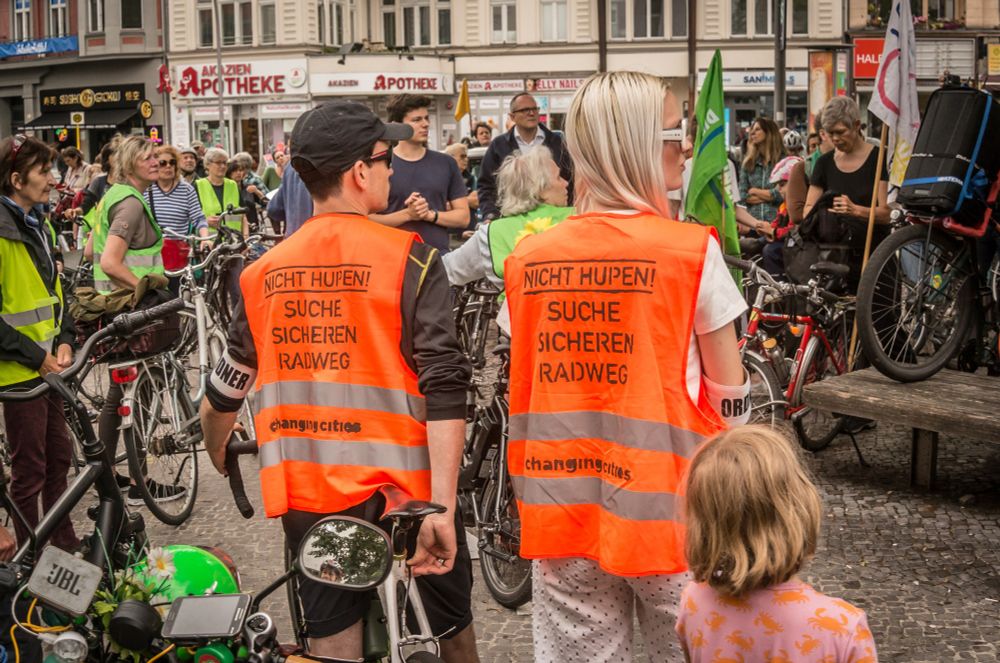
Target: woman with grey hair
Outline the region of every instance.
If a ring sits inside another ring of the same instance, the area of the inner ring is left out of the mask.
[[[849,264],[852,270],[847,282],[851,292],[855,291],[860,277],[863,249],[878,161],[877,148],[865,141],[861,133],[860,109],[854,100],[848,97],[834,97],[823,108],[820,114],[820,125],[835,149],[818,158],[813,169],[804,210],[806,217],[827,193],[824,204],[835,214],[839,215],[851,230],[852,246]],[[873,247],[889,234],[890,209],[887,204],[888,173],[883,165],[878,186],[875,213],[876,228],[873,237]]]
[[[568,183],[562,177],[549,149],[544,146],[537,146],[527,153],[516,152],[506,158],[497,173],[501,217],[478,227],[474,235],[458,249],[443,256],[444,263],[450,282],[454,285],[462,285],[485,277],[503,290],[504,261],[519,240],[525,236],[543,231],[574,213],[573,207],[567,207]]]
[[[245,174],[242,183],[243,188],[247,193],[252,195],[258,204],[266,204],[266,197],[270,189],[266,186],[261,178],[255,171],[254,159],[252,155],[247,152],[239,152],[234,155],[232,159]]]

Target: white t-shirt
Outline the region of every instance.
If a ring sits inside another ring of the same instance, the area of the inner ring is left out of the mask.
[[[668,191],[668,199],[681,202],[678,212],[678,219],[685,220],[684,204],[691,180],[693,160],[689,158],[684,164],[682,189],[677,189]],[[731,200],[735,204],[742,202],[735,166],[731,160],[727,159],[727,164],[726,183],[729,190]]]

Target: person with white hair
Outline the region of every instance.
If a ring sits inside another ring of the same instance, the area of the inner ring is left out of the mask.
[[[540,232],[560,222],[573,213],[573,208],[567,206],[568,184],[562,176],[549,148],[540,146],[526,153],[516,152],[506,158],[497,173],[501,217],[478,227],[474,235],[459,248],[442,257],[451,285],[462,285],[485,277],[499,288],[503,290],[504,261],[511,252],[519,239],[528,234]]]
[[[215,227],[222,223],[231,230],[247,235],[247,221],[245,215],[235,220],[232,215],[225,215],[227,208],[241,208],[239,185],[234,181],[226,177],[229,154],[220,148],[210,148],[205,152],[204,161],[207,172],[207,177],[195,181],[195,185],[201,205],[210,227]]]

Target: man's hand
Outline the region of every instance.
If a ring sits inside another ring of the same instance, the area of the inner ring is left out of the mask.
[[[416,551],[412,558],[407,562],[414,576],[427,575],[442,575],[451,571],[454,565],[457,552],[456,533],[454,523],[454,513],[447,512],[442,514],[435,514],[425,517],[418,534]]]
[[[57,362],[61,369],[67,368],[72,364],[73,358],[73,351],[70,345],[66,344],[60,344],[57,349]]]
[[[206,219],[209,227],[216,228],[219,226],[219,222],[221,217],[216,215],[217,216],[207,216]]]
[[[416,221],[427,220],[429,212],[429,205],[419,192],[414,192],[407,200],[406,204],[410,220]]]
[[[232,438],[231,434],[220,447],[214,448],[208,450],[211,462],[219,474],[225,477],[228,474],[225,467],[226,457],[226,452],[229,442]]]
[[[15,539],[6,528],[0,526],[0,561],[5,562],[10,561],[13,557],[17,548]]]
[[[43,377],[50,373],[56,373],[60,371],[61,367],[58,359],[50,353],[47,353],[46,356],[38,370],[39,374]]]

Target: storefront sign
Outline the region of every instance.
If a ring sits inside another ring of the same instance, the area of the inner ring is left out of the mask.
[[[775,80],[774,70],[727,70],[722,73],[724,92],[773,91]],[[803,91],[807,89],[807,70],[795,69],[786,71],[786,91]],[[703,85],[706,77],[706,71],[698,71],[698,84],[699,88]]]
[[[540,78],[536,79],[527,79],[525,82],[525,90],[530,91],[575,91],[584,82],[585,78]]]
[[[145,84],[132,84],[121,86],[96,86],[82,89],[78,88],[51,89],[40,91],[42,112],[99,109],[134,108],[145,98]]]
[[[1000,75],[1000,44],[988,44],[988,75],[993,76]]]
[[[294,88],[303,86],[306,81],[306,65],[303,59],[289,60],[226,62],[222,65],[221,88],[223,97],[279,96],[288,93]],[[176,94],[180,97],[193,99],[219,96],[220,80],[216,64],[212,63],[197,64],[187,65],[176,65],[174,78]]]
[[[312,107],[310,103],[276,103],[274,104],[262,104],[260,107],[260,114],[261,118],[297,118]]]
[[[71,36],[16,42],[0,43],[0,59],[17,56],[41,55],[75,51],[79,50],[78,40],[77,36]]]
[[[431,73],[405,73],[395,74],[373,73],[313,74],[310,78],[311,92],[320,95],[347,95],[368,94],[391,95],[403,92],[450,95],[456,94],[450,75]]]
[[[877,72],[884,46],[884,38],[859,38],[854,40],[854,57],[853,74],[855,79],[874,79]]]
[[[193,118],[197,120],[218,120],[219,114],[219,109],[217,105],[211,106],[198,106],[190,107],[190,113]],[[223,111],[223,117],[227,120],[231,119],[231,106],[224,106]]]
[[[524,79],[513,79],[511,80],[468,80],[469,93],[519,92],[524,91],[525,87]]]

